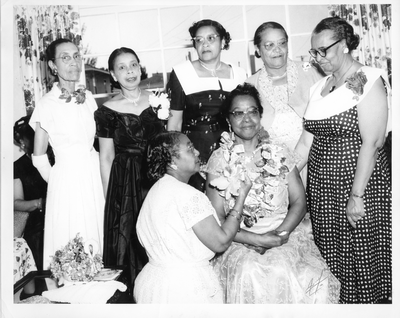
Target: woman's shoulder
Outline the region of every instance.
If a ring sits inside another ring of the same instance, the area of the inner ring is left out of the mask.
[[[245,82],[253,85],[254,86],[258,85],[257,84],[260,73],[260,70],[258,70],[258,71],[246,79]]]

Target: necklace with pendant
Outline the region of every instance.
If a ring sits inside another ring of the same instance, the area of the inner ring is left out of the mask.
[[[132,103],[136,106],[137,106],[137,104],[140,98],[141,94],[141,90],[139,87],[139,92],[138,96],[134,99],[131,99],[125,96],[121,90],[121,95],[127,100]]]
[[[222,64],[220,61],[219,64],[215,69],[211,69],[206,66],[205,63],[203,63],[199,58],[199,62],[202,67],[210,72],[211,72],[212,76],[217,77],[217,76],[216,72],[221,68]]]

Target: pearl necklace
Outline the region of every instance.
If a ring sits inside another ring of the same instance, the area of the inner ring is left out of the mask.
[[[125,96],[122,91],[120,92],[123,97],[127,100],[132,103],[136,106],[137,106],[137,104],[140,98],[141,94],[141,90],[139,87],[139,92],[138,96],[134,99],[133,100]]]
[[[353,65],[354,63],[354,58],[350,66],[346,71],[339,79],[340,80],[335,81],[335,85],[334,85],[330,88],[329,93],[333,92],[336,88],[336,84],[339,83],[342,78],[346,75]],[[336,78],[335,75],[332,74],[333,77]]]
[[[217,76],[216,72],[221,68],[222,64],[220,61],[219,64],[215,69],[211,69],[206,66],[205,63],[203,63],[200,59],[199,62],[202,67],[210,72],[211,72],[212,76],[217,77]]]

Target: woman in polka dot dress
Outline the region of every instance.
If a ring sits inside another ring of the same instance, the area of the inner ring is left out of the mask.
[[[341,283],[340,303],[378,303],[387,301],[391,296],[391,189],[387,155],[382,147],[390,120],[390,110],[388,106],[389,85],[383,80],[383,70],[364,66],[353,59],[350,53],[359,44],[359,37],[353,33],[353,29],[345,20],[335,17],[324,19],[317,25],[312,34],[310,54],[329,75],[318,82],[311,89],[311,99],[304,117],[305,130],[296,148],[303,158],[299,166],[300,170],[308,161],[307,207],[311,217],[315,241],[331,270]]]

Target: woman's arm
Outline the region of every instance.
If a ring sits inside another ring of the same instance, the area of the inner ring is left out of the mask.
[[[112,138],[105,138],[99,137],[99,152],[100,166],[100,170],[103,188],[104,195],[106,198],[111,169],[112,164],[115,157],[115,152],[114,143]]]
[[[49,142],[49,138],[48,134],[45,130],[41,128],[40,122],[37,122],[36,125],[34,141],[34,149],[32,157],[32,163],[36,168],[39,172],[43,179],[48,183],[51,167],[50,163],[48,159],[47,152]]]
[[[311,147],[313,141],[314,135],[309,132],[304,129],[301,136],[295,148],[295,152],[296,152],[301,156],[301,160],[300,161],[297,165],[298,170],[301,171],[307,163],[308,159],[309,151]]]
[[[23,186],[20,178],[17,179],[14,179],[14,209],[15,211],[28,212],[34,211],[38,208],[41,212],[42,210],[42,198],[26,201],[24,199],[24,195]]]
[[[193,230],[196,235],[202,243],[214,252],[223,252],[228,248],[239,229],[245,199],[252,185],[252,183],[248,177],[243,182],[234,206],[221,226],[219,226],[214,217],[211,215],[194,225]]]
[[[376,163],[378,150],[384,145],[386,128],[388,117],[388,108],[385,90],[382,81],[378,79],[366,96],[357,106],[359,126],[362,142],[357,161],[356,171],[351,191],[355,195],[350,195],[346,211],[347,217],[351,225],[355,228],[357,221],[365,215],[363,198],[357,197],[363,195]]]
[[[184,111],[172,110],[170,111],[171,115],[168,120],[167,125],[167,130],[170,131],[180,131],[182,130],[183,112]]]

